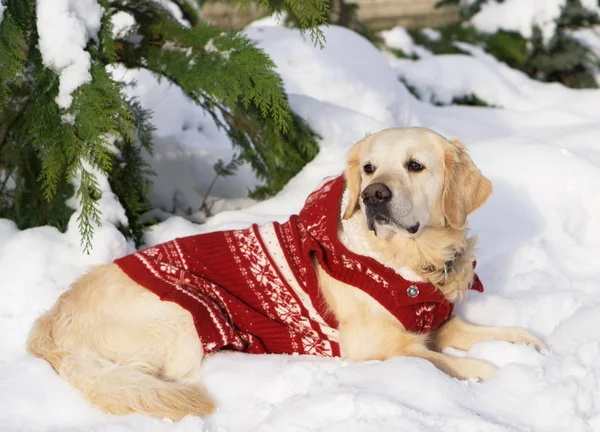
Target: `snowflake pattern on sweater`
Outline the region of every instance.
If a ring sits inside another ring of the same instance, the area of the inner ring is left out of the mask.
[[[253,353],[308,354],[323,356],[341,356],[336,320],[327,311],[319,290],[314,264],[314,259],[334,278],[365,291],[395,316],[409,331],[424,333],[433,331],[450,316],[453,307],[432,284],[407,281],[391,269],[368,257],[355,254],[342,245],[337,234],[341,199],[344,188],[344,177],[340,176],[326,182],[308,197],[302,211],[282,224],[275,222],[261,226],[255,225],[245,229],[216,232],[180,238],[136,252],[115,261],[128,276],[166,301],[175,302],[191,313],[205,353],[209,354],[220,349],[229,349]],[[475,276],[472,289],[482,290],[480,280]],[[412,298],[407,289],[418,287],[418,295]]]

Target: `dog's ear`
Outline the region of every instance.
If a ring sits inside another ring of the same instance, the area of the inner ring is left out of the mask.
[[[357,207],[360,193],[361,174],[360,169],[360,153],[362,146],[370,140],[371,136],[369,135],[354,145],[348,152],[347,163],[345,174],[346,186],[349,191],[349,198],[347,206],[343,214],[343,219],[348,219],[353,215]]]
[[[464,227],[468,215],[485,203],[492,191],[492,183],[485,178],[469,156],[465,147],[459,140],[450,140],[446,146],[445,151],[445,178],[442,198],[443,212],[448,224],[453,227],[459,229]]]

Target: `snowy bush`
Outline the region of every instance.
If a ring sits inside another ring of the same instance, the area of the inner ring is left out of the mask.
[[[596,0],[547,0],[543,1],[531,0],[476,0],[472,1],[440,0],[437,5],[452,4],[460,4],[464,23],[457,25],[452,25],[442,30],[441,40],[430,43],[417,35],[413,36],[437,54],[455,52],[459,49],[454,46],[455,40],[478,45],[497,58],[512,67],[520,69],[535,79],[548,82],[559,82],[569,87],[578,88],[593,88],[598,86],[595,76],[600,72],[600,59],[594,50],[576,35],[583,29],[592,28],[600,23],[600,9]]]

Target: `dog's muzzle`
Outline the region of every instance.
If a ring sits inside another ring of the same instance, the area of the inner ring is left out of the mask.
[[[392,192],[390,188],[383,183],[374,183],[367,186],[362,192],[361,197],[365,206],[367,223],[369,230],[375,231],[375,223],[383,225],[395,225],[400,228],[406,229],[408,233],[413,234],[417,233],[420,227],[420,223],[406,224],[400,223],[392,218],[390,202],[392,198]]]
[[[367,186],[363,191],[361,195],[366,211],[367,223],[370,230],[375,230],[375,222],[382,224],[386,224],[390,222],[390,209],[388,204],[392,198],[392,191],[384,183],[375,183]]]

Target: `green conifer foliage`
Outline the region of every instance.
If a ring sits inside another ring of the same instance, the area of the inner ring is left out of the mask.
[[[101,193],[95,173],[107,175],[112,189],[126,210],[129,223],[122,231],[139,242],[143,227],[149,222],[142,216],[148,209],[152,173],[141,154],[152,149],[151,113],[142,109],[137,102],[124,97],[123,84],[114,80],[106,67],[121,63],[128,67],[146,68],[159,78],[166,79],[180,87],[188,97],[203,107],[226,132],[243,160],[250,162],[258,177],[264,180],[264,186],[254,192],[255,196],[263,197],[275,193],[318,152],[317,137],[303,120],[291,112],[281,81],[270,58],[243,35],[206,24],[199,18],[199,0],[172,0],[180,9],[190,26],[184,26],[157,0],[98,0],[104,12],[97,40],[90,40],[86,48],[91,57],[91,81],[74,90],[72,105],[67,109],[60,108],[55,101],[59,88],[59,76],[43,65],[36,25],[36,0],[2,0],[5,8],[0,27],[0,216],[12,219],[22,228],[50,224],[64,230],[73,211],[66,203],[74,194],[81,209],[78,221],[84,249],[89,250],[94,228],[99,221],[100,213],[97,203]],[[302,29],[309,29],[316,43],[323,43],[322,33],[313,26],[326,22],[329,0],[272,0],[260,0],[273,11],[285,6]],[[120,10],[134,16],[135,25],[127,34],[114,38],[110,18]]]

